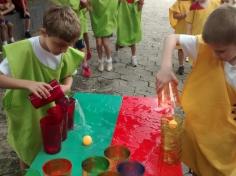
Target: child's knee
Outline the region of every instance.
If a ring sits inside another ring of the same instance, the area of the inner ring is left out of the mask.
[[[1,22],[0,24],[1,30],[7,30],[7,24],[6,26],[5,22]]]
[[[7,22],[7,27],[9,28],[13,28],[14,26],[14,24],[10,22]]]

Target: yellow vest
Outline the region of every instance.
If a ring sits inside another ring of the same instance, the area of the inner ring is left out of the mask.
[[[218,0],[207,0],[209,1],[207,7],[203,9],[199,10],[193,10],[188,14],[186,18],[186,22],[192,24],[192,29],[191,33],[192,35],[196,35],[201,34],[205,23],[207,18],[213,10],[214,10],[220,5],[220,1]]]
[[[236,121],[231,113],[232,109],[232,105],[236,104],[236,90],[228,84],[225,77],[223,61],[213,55],[213,51],[199,38],[198,43],[199,44],[197,60],[185,84],[182,97],[182,105],[186,115],[183,138],[183,161],[196,172],[198,176],[236,176]]]
[[[174,15],[174,13],[179,13],[186,14],[190,11],[189,10],[191,4],[191,0],[177,0],[169,9],[169,17],[170,25],[175,29],[175,33],[178,34],[186,34],[186,23],[185,19],[179,20],[178,20],[173,17]]]

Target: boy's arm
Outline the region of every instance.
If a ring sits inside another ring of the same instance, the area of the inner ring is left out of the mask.
[[[63,91],[64,93],[65,91],[65,93],[70,91],[71,89],[71,88],[73,81],[73,77],[71,76],[67,76],[69,77],[64,78],[62,82],[61,87]]]
[[[26,15],[30,16],[29,11],[29,10],[25,1],[26,0],[21,0],[22,7],[24,12],[24,15]]]
[[[164,45],[162,56],[161,68],[159,72],[157,73],[156,78],[156,89],[158,93],[164,85],[165,84],[173,80],[176,82],[178,82],[178,81],[172,69],[172,55],[177,44],[179,44],[179,35],[174,34],[170,34],[166,39]]]
[[[29,80],[17,79],[7,76],[0,74],[0,88],[9,89],[26,89],[28,90],[40,98],[46,98],[50,96],[50,94],[49,90],[50,90],[54,89],[48,84],[43,82],[38,82]]]
[[[7,14],[15,9],[15,7],[11,0],[8,0],[7,3],[7,8],[1,11],[2,16],[3,15],[6,15]]]

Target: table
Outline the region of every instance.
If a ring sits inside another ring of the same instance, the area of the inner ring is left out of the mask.
[[[69,131],[67,139],[62,144],[62,148],[59,153],[52,155],[46,154],[42,149],[39,153],[31,165],[30,169],[36,169],[42,173],[42,164],[49,160],[56,158],[65,158],[71,160],[73,167],[72,176],[78,176],[82,175],[81,162],[88,157],[98,155],[102,156],[105,148],[112,144],[122,144],[127,146],[131,152],[131,160],[135,160],[141,162],[146,168],[145,176],[182,176],[181,164],[174,165],[170,166],[162,162],[161,158],[160,141],[160,119],[161,115],[157,110],[157,100],[153,97],[144,97],[122,96],[86,93],[75,93],[74,98],[78,100],[81,107],[82,111],[77,108],[74,114],[75,122],[75,126],[74,130]],[[82,145],[82,136],[89,133],[93,139],[93,144],[88,147]],[[81,117],[84,113],[85,121]]]

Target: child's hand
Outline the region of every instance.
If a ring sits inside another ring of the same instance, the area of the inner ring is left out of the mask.
[[[91,4],[89,0],[80,0],[81,7],[84,8],[85,8],[90,11],[92,10],[92,8]]]
[[[173,17],[178,20],[181,20],[186,18],[187,14],[183,13],[180,13],[174,12]]]
[[[27,86],[28,90],[34,94],[38,97],[41,98],[45,98],[45,99],[49,97],[50,95],[50,90],[54,90],[53,89],[49,84],[42,82],[30,81]]]
[[[173,80],[174,81],[177,83],[178,81],[176,77],[171,68],[161,68],[161,70],[157,73],[156,78],[156,92],[158,93],[162,88],[165,84]]]
[[[138,10],[141,11],[143,7],[144,3],[144,0],[139,0],[138,3]]]

